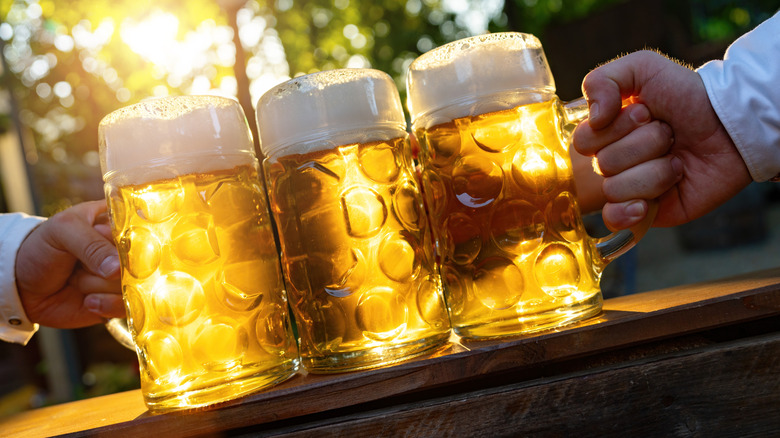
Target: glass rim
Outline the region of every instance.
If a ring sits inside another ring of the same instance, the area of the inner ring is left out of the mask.
[[[133,118],[145,118],[136,116],[145,113],[149,114],[149,118],[162,119],[174,119],[190,112],[195,109],[204,107],[206,103],[212,103],[212,106],[225,107],[240,105],[236,99],[223,96],[213,95],[178,95],[174,96],[164,96],[145,99],[139,102],[116,109],[103,117],[99,123],[100,128],[109,124]],[[160,110],[162,106],[175,101],[180,108],[175,111],[168,112]],[[184,104],[191,102],[188,106]]]
[[[497,32],[468,37],[450,42],[432,49],[418,56],[409,66],[409,71],[416,70],[423,70],[447,64],[458,55],[465,53],[476,48],[496,45],[502,43],[512,43],[521,42],[521,45],[516,45],[515,49],[520,50],[539,49],[543,48],[541,42],[535,35],[529,33],[515,32]]]
[[[101,172],[105,177],[111,172],[134,172],[142,166],[154,166],[163,159],[172,165],[179,162],[184,166],[189,158],[215,155],[256,154],[248,121],[238,100],[214,95],[189,95],[184,96],[169,96],[145,100],[116,110],[104,117],[98,127],[98,147]]]
[[[313,137],[323,138],[323,144],[329,143],[331,137],[359,129],[372,130],[407,125],[396,83],[388,73],[372,68],[341,68],[312,73],[287,80],[266,91],[258,100],[255,114],[258,128],[260,148],[264,156],[268,157],[284,151],[288,152],[298,143],[309,143]]]
[[[554,81],[540,40],[532,34],[517,32],[500,32],[464,38],[441,46],[421,55],[409,65],[406,76],[407,106],[413,124],[422,117],[446,107],[452,108],[452,117],[461,117],[471,112],[471,104],[488,99],[501,107],[502,99],[489,97],[501,93],[512,93],[526,91],[555,92]],[[463,107],[456,110],[452,106],[461,102]]]
[[[316,85],[319,87],[331,86],[343,83],[353,82],[355,78],[380,78],[393,80],[387,72],[372,68],[336,68],[334,69],[322,70],[294,77],[279,83],[268,89],[258,100],[258,104],[271,100],[278,95],[288,90],[298,92],[306,92],[302,85]],[[335,79],[348,79],[337,81]]]

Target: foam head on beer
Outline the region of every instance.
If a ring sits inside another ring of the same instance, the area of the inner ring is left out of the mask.
[[[555,91],[555,85],[539,40],[531,34],[511,33],[495,33],[463,39],[438,47],[418,57],[410,66],[407,78],[407,105],[413,122],[436,111],[436,120],[428,122],[435,124],[461,117],[512,108],[520,104],[547,101]]]
[[[374,69],[337,69],[310,74],[289,80],[267,91],[258,101],[256,114],[260,132],[261,148],[264,155],[285,155],[289,153],[306,153],[335,147],[346,143],[378,140],[370,137],[384,128],[395,130],[404,129],[406,124],[398,91],[391,77],[385,73]]]
[[[215,96],[177,96],[149,100],[117,110],[106,116],[100,123],[100,146],[101,167],[105,181],[120,177],[122,184],[138,184],[187,174],[226,169],[254,162],[255,158],[251,133],[241,107],[234,100]]]

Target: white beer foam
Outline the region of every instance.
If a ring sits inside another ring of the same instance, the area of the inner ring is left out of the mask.
[[[176,96],[145,101],[112,112],[102,120],[99,127],[101,167],[105,181],[117,177],[125,184],[138,184],[193,173],[230,169],[242,164],[256,163],[251,134],[244,113],[235,100],[214,96]]]
[[[445,114],[437,113],[437,119],[449,119],[510,108],[517,105],[517,95],[528,94],[527,99],[536,100],[555,93],[555,86],[540,41],[534,35],[511,32],[476,36],[456,41],[439,47],[423,54],[410,65],[407,77],[407,105],[413,122],[434,111],[445,109]],[[475,106],[480,106],[475,114]]]
[[[261,149],[265,156],[296,154],[301,154],[328,149],[348,143],[389,139],[387,132],[405,131],[406,123],[398,91],[391,77],[385,73],[374,69],[337,69],[310,74],[292,79],[278,85],[266,92],[258,101],[256,112]]]

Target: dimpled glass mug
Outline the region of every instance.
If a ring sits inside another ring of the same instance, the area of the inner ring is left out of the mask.
[[[122,266],[122,290],[128,317],[127,323],[139,360],[141,387],[147,407],[156,412],[200,407],[233,399],[289,378],[298,371],[299,359],[287,308],[282,276],[257,160],[246,118],[237,102],[221,97],[187,96],[151,100],[117,110],[104,118],[99,125],[100,155],[110,219]]]
[[[556,96],[554,82],[540,43],[532,34],[500,33],[462,39],[427,52],[410,65],[407,78],[408,106],[411,115],[413,132],[421,146],[422,186],[428,207],[454,332],[466,339],[492,338],[541,331],[578,321],[599,313],[603,304],[599,284],[601,272],[609,262],[632,247],[651,224],[654,212],[639,226],[597,240],[588,236],[581,221],[567,144],[574,127],[587,116],[587,105],[583,98],[564,105]]]
[[[388,74],[372,69],[340,69],[305,75],[276,86],[261,97],[256,111],[271,206],[280,237],[283,267],[288,285],[288,295],[298,330],[302,364],[309,372],[320,373],[347,371],[385,365],[426,353],[446,343],[450,328],[421,194],[413,170],[405,120],[397,88]]]

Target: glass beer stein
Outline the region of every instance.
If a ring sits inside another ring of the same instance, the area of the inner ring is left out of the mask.
[[[432,225],[453,330],[465,339],[491,338],[529,333],[565,325],[599,314],[603,302],[599,286],[601,272],[609,262],[632,247],[651,224],[654,212],[639,226],[597,240],[585,233],[577,201],[568,149],[569,138],[575,126],[587,116],[587,103],[582,99],[563,104],[555,95],[555,85],[540,43],[532,34],[498,33],[459,40],[423,54],[410,65],[407,78],[408,105],[414,134],[421,146],[422,186]]]
[[[261,96],[256,108],[271,208],[279,231],[283,267],[288,285],[288,297],[295,317],[302,363],[309,372],[324,373],[362,369],[393,363],[434,350],[448,340],[450,329],[440,280],[431,249],[432,242],[420,190],[413,171],[404,115],[397,89],[389,75],[372,69],[341,69],[311,74],[282,83]]]
[[[151,100],[117,110],[104,118],[99,125],[100,156],[112,230],[121,259],[121,280],[128,327],[138,355],[142,393],[149,409],[156,412],[200,407],[233,399],[289,378],[298,370],[299,360],[287,308],[282,276],[257,160],[246,119],[237,101],[211,96],[187,96]]]

